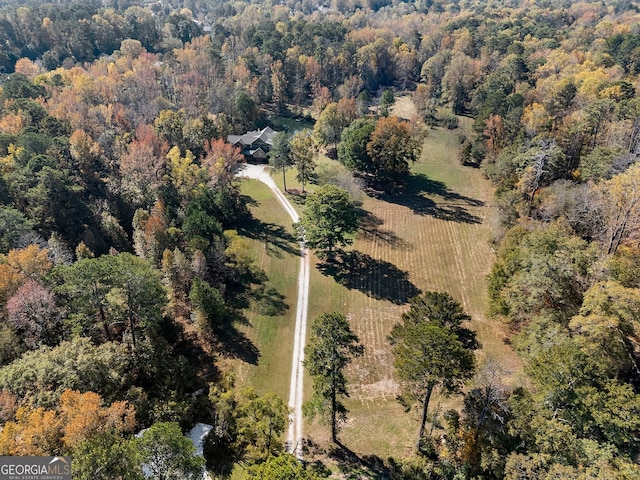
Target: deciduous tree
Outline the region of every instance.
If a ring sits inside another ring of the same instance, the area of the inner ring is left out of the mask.
[[[51,345],[57,344],[60,336],[60,323],[61,319],[53,295],[48,290],[38,283],[32,280],[27,280],[7,302],[7,320],[19,333],[26,346],[32,349],[37,348],[40,344]]]
[[[371,133],[370,140],[366,147],[367,151],[373,162],[376,179],[381,183],[388,181],[392,183],[401,181],[403,176],[409,174],[409,164],[415,162],[420,156],[420,145],[407,122],[400,121],[397,116],[378,119],[374,129]]]
[[[269,458],[266,462],[253,466],[248,469],[247,474],[249,479],[261,480],[265,479],[274,480],[319,480],[322,478],[307,467],[294,456],[290,454],[283,454],[276,457]]]
[[[148,478],[155,480],[200,480],[203,474],[204,458],[195,454],[195,446],[182,434],[179,424],[174,422],[161,422],[153,425],[145,431],[137,443],[143,463],[149,474]]]
[[[226,142],[221,139],[210,139],[205,142],[204,148],[204,152],[201,163],[203,167],[207,168],[211,183],[216,185],[225,187],[229,186],[240,163],[244,162],[244,156],[239,148]]]
[[[317,249],[319,256],[332,259],[336,249],[353,242],[353,235],[358,229],[358,212],[346,191],[331,184],[325,184],[308,196],[303,215],[298,227],[302,237],[309,247]]]
[[[312,134],[312,130],[305,129],[294,134],[290,141],[291,155],[293,163],[297,170],[296,179],[301,183],[302,189],[304,193],[305,184],[311,180],[315,166],[315,160],[317,155],[317,151]]]
[[[375,120],[368,118],[361,118],[351,123],[342,133],[341,140],[338,146],[338,160],[347,168],[353,172],[371,175],[375,174],[375,168],[372,159],[367,150],[367,146],[370,140],[371,135],[375,128]]]
[[[614,254],[622,242],[628,238],[637,228],[640,223],[640,164],[634,164],[625,171],[605,182],[599,188],[603,198],[603,204],[605,208],[606,229],[603,233],[603,244],[608,254]]]

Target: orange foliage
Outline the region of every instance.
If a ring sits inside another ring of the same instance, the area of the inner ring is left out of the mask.
[[[30,409],[26,407],[22,407],[17,410],[15,417],[15,422],[6,422],[0,434],[0,451],[1,455],[20,456],[40,456],[60,453],[60,445],[59,440],[61,432],[61,422],[55,411],[42,408]]]
[[[93,392],[80,393],[74,390],[66,390],[60,397],[59,414],[63,424],[63,435],[61,439],[65,447],[72,448],[101,430],[116,430],[126,432],[132,431],[135,426],[135,412],[132,406],[123,401],[115,402],[106,408],[102,406],[103,402],[101,396]]]
[[[11,249],[6,256],[0,256],[0,264],[5,263],[24,275],[29,278],[36,280],[45,275],[52,268],[52,264],[49,260],[48,255],[48,250],[37,245],[31,244],[25,248],[19,249]]]
[[[10,265],[4,263],[0,263],[0,304],[5,304],[8,299],[12,297],[22,284],[26,282],[27,278],[19,271]]]
[[[221,139],[209,139],[204,146],[204,155],[202,159],[202,165],[206,168],[214,184],[229,184],[233,178],[236,167],[244,161],[244,157],[240,149],[232,145]]]
[[[42,69],[31,60],[27,58],[21,58],[16,62],[15,67],[15,72],[23,74],[31,80],[32,80],[39,74]]]
[[[135,412],[133,406],[121,401],[104,407],[101,396],[93,392],[82,393],[72,390],[67,390],[62,393],[58,410],[46,410],[42,407],[33,409],[26,407],[17,408],[14,420],[6,423],[0,433],[0,455],[55,455],[70,451],[81,442],[102,431],[114,429],[123,432],[132,432],[135,426]],[[6,395],[4,391],[0,396]]]

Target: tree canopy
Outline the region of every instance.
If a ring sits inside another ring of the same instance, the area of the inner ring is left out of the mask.
[[[315,248],[320,256],[332,259],[336,249],[352,243],[354,235],[358,228],[358,211],[348,194],[345,190],[330,184],[325,184],[310,194],[307,198],[303,215],[298,226],[300,232],[306,244],[311,248]]]
[[[438,292],[428,292],[411,300],[409,311],[403,314],[400,322],[394,326],[388,338],[393,348],[395,370],[403,389],[402,403],[409,406],[416,402],[421,404],[421,418],[417,444],[420,449],[423,442],[429,402],[434,389],[439,386],[445,394],[459,392],[464,383],[473,376],[475,368],[475,359],[473,351],[480,347],[474,332],[461,324],[471,318],[463,312],[460,305],[447,294]]]
[[[305,365],[313,380],[314,393],[313,398],[307,405],[306,410],[312,414],[319,413],[327,420],[331,427],[331,439],[336,443],[340,423],[346,419],[347,410],[339,397],[348,396],[347,381],[344,370],[354,357],[362,355],[364,348],[359,342],[358,337],[352,332],[346,317],[338,313],[334,312],[321,315],[312,323],[309,344],[305,349]]]

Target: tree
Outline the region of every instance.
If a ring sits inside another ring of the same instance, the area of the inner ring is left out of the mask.
[[[286,169],[292,166],[291,150],[290,145],[291,136],[285,132],[278,132],[274,137],[272,147],[268,154],[269,164],[275,169],[281,169],[283,176],[283,183],[284,191],[287,192],[286,181]]]
[[[331,103],[326,106],[316,121],[314,128],[314,136],[320,145],[326,146],[332,143],[334,153],[341,136],[343,130],[353,121],[357,118],[355,107],[355,101],[342,99],[337,103]]]
[[[55,291],[67,296],[77,328],[81,331],[91,331],[97,322],[101,327],[107,340],[115,338],[114,332],[124,333],[122,326],[129,336],[134,353],[137,348],[140,334],[148,338],[153,335],[162,318],[167,301],[166,294],[158,272],[146,260],[127,253],[122,253],[117,255],[106,255],[96,258],[83,259],[70,266],[58,267],[56,273],[60,279],[60,284]]]
[[[633,378],[636,382],[640,377],[640,363],[636,349],[636,342],[632,339],[637,337],[640,315],[640,290],[636,288],[626,288],[616,281],[597,282],[584,294],[584,298],[579,314],[573,317],[569,324],[569,328],[574,334],[573,338],[576,344],[590,357],[599,358],[601,363],[608,365],[611,370],[620,372],[619,376],[623,378]]]
[[[339,428],[338,421],[345,421],[347,410],[338,397],[348,396],[347,383],[344,371],[353,358],[363,355],[364,348],[359,342],[358,338],[351,330],[346,317],[338,313],[334,312],[321,315],[311,324],[311,335],[309,344],[305,349],[305,364],[313,380],[314,395],[311,403],[307,405],[307,411],[314,413],[318,412],[329,421],[331,428],[331,438],[334,443],[338,442],[337,435]]]
[[[439,386],[445,393],[454,393],[459,391],[467,379],[471,378],[475,369],[475,360],[473,351],[479,347],[475,333],[461,324],[471,319],[449,294],[437,292],[427,292],[421,296],[413,298],[410,302],[410,309],[402,315],[400,322],[393,327],[389,337],[394,356],[394,366],[403,391],[400,401],[408,407],[416,402],[421,403],[422,409],[417,445],[419,449],[423,440],[429,403],[433,390]]]
[[[244,157],[241,150],[237,147],[228,143],[221,139],[210,139],[205,142],[204,147],[204,154],[201,162],[202,166],[207,168],[212,185],[228,186],[234,178],[235,171],[240,163],[244,162]]]
[[[132,365],[125,345],[110,342],[96,347],[88,338],[78,337],[70,341],[64,341],[54,348],[46,347],[24,354],[21,358],[0,369],[0,390],[5,389],[22,398],[27,405],[50,407],[56,403],[64,391],[68,389],[98,392],[107,402],[123,396],[132,383]]]
[[[358,227],[358,212],[346,191],[331,184],[325,184],[319,188],[307,198],[303,216],[298,226],[300,233],[307,245],[318,250],[318,255],[332,259],[336,247],[340,247],[352,243],[352,237]]]
[[[382,94],[380,98],[378,112],[383,117],[388,117],[390,112],[390,108],[395,104],[395,98],[393,94],[389,89],[385,89]]]
[[[80,443],[73,451],[73,476],[79,480],[111,480],[115,478],[122,480],[143,480],[141,459],[134,439],[126,439],[119,433],[115,431],[103,431]]]
[[[294,456],[290,454],[282,454],[278,456],[269,458],[266,462],[253,466],[247,469],[247,478],[251,479],[262,480],[320,480],[322,477],[310,470]]]
[[[120,156],[120,170],[123,176],[124,186],[130,198],[138,205],[146,206],[151,204],[160,185],[166,169],[166,155],[169,149],[168,144],[155,133],[151,125],[139,125],[136,129],[136,136],[127,146],[126,151]]]
[[[628,238],[637,228],[640,223],[640,164],[634,164],[625,171],[602,183],[598,188],[602,196],[602,203],[605,209],[606,228],[603,234],[603,244],[608,254],[614,254],[622,242]]]
[[[198,324],[206,328],[215,328],[221,326],[227,314],[225,303],[221,294],[218,290],[199,278],[194,278],[189,295],[191,302],[195,310]]]
[[[367,150],[367,145],[375,128],[376,123],[373,119],[367,118],[361,118],[351,123],[342,133],[341,140],[338,146],[338,159],[348,170],[362,174],[367,174],[371,175],[375,174],[375,170],[373,161]]]
[[[17,330],[28,348],[35,349],[41,344],[54,345],[58,343],[59,337],[60,316],[51,293],[38,283],[32,280],[27,280],[8,301],[6,305],[8,322]]]
[[[312,131],[307,128],[294,134],[290,142],[291,156],[292,161],[298,172],[296,178],[302,184],[302,193],[306,184],[311,180],[315,166],[315,159],[317,155],[316,147],[313,140]]]
[[[244,453],[244,458],[251,463],[265,460],[273,455],[279,455],[282,451],[282,445],[281,437],[284,432],[287,419],[287,408],[282,399],[272,392],[259,396],[251,389],[243,389],[238,397],[236,425],[238,429],[238,441]]]
[[[179,424],[175,422],[161,422],[153,425],[145,431],[137,443],[144,466],[148,473],[147,477],[156,480],[200,480],[203,474],[204,458],[196,455],[195,445],[181,433]]]
[[[24,216],[20,211],[10,207],[0,206],[0,254],[6,253],[11,249],[17,247],[20,240],[33,232],[33,222]]]
[[[610,377],[614,372],[596,356],[584,351],[571,339],[565,339],[542,349],[526,366],[526,372],[536,388],[530,393],[523,389],[516,389],[511,401],[514,417],[510,424],[510,431],[519,437],[521,444],[529,454],[540,454],[546,457],[548,463],[556,463],[578,468],[607,466],[622,469],[626,468],[625,463],[634,461],[640,449],[640,442],[637,434],[639,427],[640,398],[629,384],[624,384]],[[615,474],[608,474],[597,478],[626,478]]]
[[[262,463],[270,457],[280,455],[284,445],[281,438],[287,421],[287,408],[281,398],[270,392],[260,396],[250,387],[239,389],[230,388],[226,390],[217,384],[210,389],[209,398],[213,407],[214,428],[207,438],[204,449],[206,458],[211,468],[220,474],[227,472],[232,468],[232,463],[240,461],[249,464]]]
[[[373,162],[376,179],[380,182],[390,181],[394,182],[399,181],[400,177],[409,173],[409,163],[418,160],[420,153],[420,145],[407,122],[401,121],[398,117],[392,116],[378,120],[367,145],[366,149]]]
[[[77,391],[67,390],[62,393],[59,406],[54,410],[46,410],[42,407],[34,408],[25,406],[16,410],[15,417],[6,422],[0,435],[0,451],[5,455],[53,455],[63,451],[69,452],[74,450],[76,446],[94,437],[101,432],[131,432],[135,426],[135,412],[133,407],[122,401],[116,402],[108,406],[103,406],[102,398],[94,392],[81,393]]]

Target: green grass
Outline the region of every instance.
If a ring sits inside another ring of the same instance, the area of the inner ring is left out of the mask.
[[[245,312],[250,325],[237,325],[239,329],[255,344],[260,353],[257,365],[235,361],[231,366],[236,373],[239,385],[251,385],[260,392],[274,391],[286,402],[289,394],[289,383],[291,367],[292,345],[289,340],[293,337],[295,322],[295,305],[297,297],[297,280],[299,264],[298,244],[294,240],[291,220],[274,197],[268,187],[255,180],[243,180],[241,188],[242,194],[250,197],[254,203],[250,208],[257,222],[251,226],[252,232],[248,239],[256,265],[266,272],[268,279],[265,285],[267,289],[273,289],[284,297],[284,303],[289,307],[280,315],[266,315],[264,310],[272,305],[267,301],[265,306],[256,302]],[[284,233],[277,230],[274,226],[283,226]]]
[[[287,132],[295,132],[306,128],[313,129],[314,123],[303,119],[300,121],[298,121],[294,118],[283,116],[272,116],[270,119],[274,125],[276,130],[280,128],[284,128]]]
[[[416,412],[405,413],[394,399],[399,392],[394,380],[393,359],[386,337],[406,307],[406,299],[420,291],[434,290],[450,293],[472,317],[472,324],[483,346],[478,357],[494,357],[508,368],[518,366],[518,359],[504,340],[506,336],[501,325],[487,316],[486,276],[494,260],[494,254],[489,243],[490,233],[489,219],[493,214],[491,186],[478,170],[461,166],[456,159],[461,136],[468,128],[468,119],[461,119],[461,129],[430,129],[419,161],[413,164],[407,190],[398,196],[364,197],[362,207],[367,213],[366,224],[351,249],[363,263],[351,262],[344,271],[321,271],[317,261],[312,265],[309,311],[309,322],[323,313],[335,311],[345,314],[366,348],[365,355],[355,360],[348,370],[351,397],[347,402],[350,414],[341,434],[342,441],[358,455],[399,456],[411,454],[418,426]],[[257,367],[245,367],[250,373],[245,380],[261,387],[284,382],[278,389],[288,389],[293,321],[285,328],[268,332],[263,323],[269,319],[251,316],[256,338],[263,354]],[[277,208],[269,202],[270,193],[255,188],[251,181],[251,195],[261,203],[253,211],[274,223],[291,224],[282,211],[280,220],[270,216]],[[308,422],[305,432],[317,443],[325,446],[328,439],[328,428],[315,421]],[[295,311],[295,266],[290,266],[290,284],[278,283],[290,300],[290,314]],[[273,258],[261,257],[266,271],[274,277],[269,281],[284,281],[281,267]],[[460,406],[460,397],[446,398],[435,396],[432,401],[433,410],[440,404],[440,411]],[[287,172],[287,187],[299,188],[293,168]],[[284,357],[288,355],[285,368],[274,361],[276,353]],[[267,345],[272,339],[282,351],[270,353]],[[278,171],[273,177],[282,188],[282,174]],[[310,381],[305,386],[306,399],[311,395]],[[331,160],[321,156],[319,163],[332,164]],[[298,195],[290,195],[291,199],[300,201]],[[307,190],[313,191],[314,185],[308,185]]]
[[[472,317],[472,325],[484,347],[478,357],[491,356],[508,366],[517,365],[517,358],[504,342],[505,334],[501,326],[487,316],[486,276],[495,258],[489,242],[490,228],[487,220],[493,213],[491,187],[478,170],[461,166],[457,160],[460,130],[432,129],[425,140],[422,158],[412,166],[413,176],[405,193],[396,196],[366,197],[362,206],[369,214],[368,233],[362,232],[353,247],[369,265],[364,268],[350,268],[348,277],[341,286],[330,276],[317,274],[312,277],[312,292],[317,289],[323,300],[310,304],[310,317],[332,308],[346,314],[366,349],[365,355],[353,362],[349,370],[351,394],[349,420],[342,433],[344,443],[360,455],[373,454],[384,458],[389,455],[403,455],[411,452],[417,429],[417,412],[405,413],[395,401],[399,387],[394,383],[393,358],[387,340],[387,335],[406,307],[406,299],[417,291],[431,290],[449,292]],[[441,403],[442,412],[449,408],[460,406],[460,398],[444,398],[437,396],[433,398],[433,407]],[[326,428],[313,423],[312,434],[319,439],[327,439]]]

